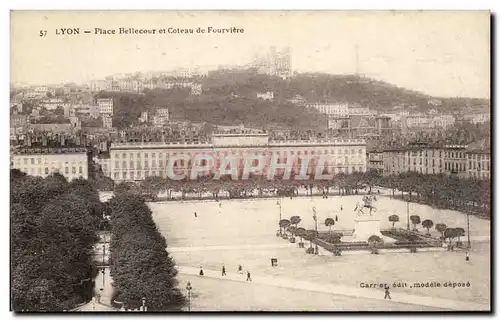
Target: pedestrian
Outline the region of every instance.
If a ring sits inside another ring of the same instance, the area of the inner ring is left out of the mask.
[[[338,216],[336,215],[335,217],[335,221],[338,222]]]
[[[466,251],[466,261],[469,261],[470,260],[469,255],[469,251]]]
[[[250,272],[248,270],[247,272],[247,277],[246,281],[252,281]]]
[[[224,264],[222,267],[222,276],[226,276],[226,270]]]
[[[390,294],[389,286],[387,285],[385,285],[385,294],[384,299],[391,299]]]
[[[197,213],[195,211],[194,213],[194,217],[196,218],[197,217]]]
[[[200,270],[199,275],[202,276],[204,275],[203,269],[200,265]]]
[[[343,210],[343,206],[342,204],[340,210],[342,211]]]
[[[238,272],[239,274],[243,274],[242,266],[240,264],[238,267]]]

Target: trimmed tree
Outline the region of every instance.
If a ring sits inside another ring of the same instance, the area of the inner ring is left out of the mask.
[[[384,243],[382,238],[376,235],[373,235],[368,238],[368,243],[371,249],[371,253],[374,254],[378,254],[378,248]]]
[[[336,225],[335,224],[335,220],[332,218],[329,218],[325,219],[325,226],[329,227],[329,231],[331,234],[332,230],[332,226]]]
[[[394,229],[395,227],[394,226],[396,222],[399,222],[399,216],[394,214],[394,215],[389,216],[389,218],[388,218],[391,223],[392,223],[392,228]]]
[[[427,229],[427,235],[430,235],[430,228],[432,228],[434,224],[432,220],[428,219],[427,219],[422,222],[422,226]]]
[[[414,231],[418,231],[416,227],[417,225],[421,223],[421,221],[420,216],[416,215],[412,215],[411,217],[410,215],[410,220],[414,226]]]
[[[435,229],[440,233],[441,233],[442,240],[443,239],[445,239],[444,232],[445,231],[447,227],[446,224],[442,223],[439,223],[435,225]]]

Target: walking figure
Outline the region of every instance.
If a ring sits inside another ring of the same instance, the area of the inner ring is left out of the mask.
[[[469,251],[467,251],[466,254],[466,261],[469,261],[470,260],[469,255]]]
[[[246,281],[252,281],[250,272],[248,270],[247,272],[247,277]]]
[[[202,267],[200,267],[200,270],[199,275],[201,276],[205,275],[204,274]]]
[[[340,210],[342,211],[343,210],[343,206],[342,204]]]
[[[197,217],[197,213],[195,211],[194,213],[194,217],[196,218]]]
[[[242,266],[240,264],[238,267],[238,272],[239,274],[243,274]]]
[[[338,216],[336,215],[335,217],[335,221],[338,222]]]
[[[226,276],[226,270],[224,264],[222,267],[222,276]]]
[[[388,285],[386,285],[384,289],[385,289],[385,294],[384,299],[391,299],[390,295],[390,291]]]

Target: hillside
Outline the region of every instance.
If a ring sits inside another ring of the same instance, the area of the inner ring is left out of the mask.
[[[300,94],[307,102],[342,102],[374,109],[381,113],[393,111],[393,106],[413,107],[411,112],[424,111],[434,108],[441,112],[448,112],[462,110],[467,106],[473,108],[490,104],[489,100],[470,98],[444,98],[434,97],[377,80],[350,75],[306,74],[300,74],[288,80],[283,80],[277,77],[259,74],[254,70],[219,70],[210,72],[208,76],[195,80],[202,83],[203,91],[199,96],[191,96],[188,89],[182,88],[145,90],[143,95],[126,93],[100,93],[97,97],[115,97],[115,126],[126,127],[136,122],[142,111],[153,111],[157,108],[168,107],[173,119],[224,125],[242,123],[248,126],[257,126],[263,128],[270,126],[278,126],[301,129],[323,130],[326,126],[326,118],[315,111],[291,104],[289,100]],[[256,94],[269,91],[274,92],[274,101],[258,99]]]

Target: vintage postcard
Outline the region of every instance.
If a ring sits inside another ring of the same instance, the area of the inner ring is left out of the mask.
[[[11,308],[14,312],[88,312],[313,311],[491,311],[491,190],[490,11],[11,11],[10,140]]]

